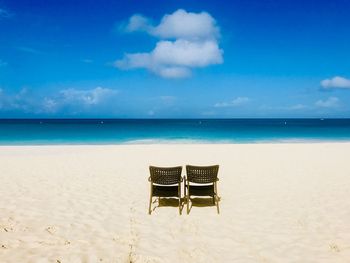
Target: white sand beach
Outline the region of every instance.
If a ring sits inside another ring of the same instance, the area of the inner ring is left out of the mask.
[[[0,263],[45,263],[148,262],[310,262],[350,262],[350,143],[275,143],[277,144],[147,145],[50,146],[0,146]],[[148,180],[148,165],[164,166],[187,165],[185,164],[203,165],[220,164],[218,191],[221,198],[219,216],[214,206],[193,206],[189,215],[184,211],[180,217],[177,207],[171,206],[158,207],[157,202],[153,203],[154,211],[148,216],[149,185]]]

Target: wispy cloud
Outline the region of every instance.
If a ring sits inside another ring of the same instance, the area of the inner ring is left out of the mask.
[[[96,105],[102,102],[111,96],[116,95],[119,91],[110,89],[106,88],[98,87],[93,89],[88,90],[72,89],[74,88],[62,90],[61,89],[60,93],[62,102],[71,104],[78,103],[84,105]]]
[[[7,94],[4,90],[0,89],[0,111],[18,111],[37,114],[52,114],[60,112],[64,112],[69,115],[72,113],[82,113],[91,111],[98,107],[99,109],[104,106],[105,103],[113,101],[118,93],[118,90],[99,87],[91,89],[75,89],[73,88],[60,90],[59,92],[43,97],[37,94],[30,94],[28,89],[23,89],[17,93]],[[68,108],[69,112],[65,112]],[[112,105],[110,102],[108,105]]]
[[[315,108],[315,106],[311,106],[299,103],[299,104],[290,105],[284,106],[272,106],[264,104],[259,107],[259,110],[267,111],[284,112],[299,112],[305,110],[311,110]]]
[[[174,96],[164,95],[162,96],[160,96],[160,100],[165,104],[169,105],[175,103],[175,101],[178,99]]]
[[[315,102],[315,106],[317,107],[324,108],[335,108],[339,106],[339,102],[340,102],[339,98],[335,97],[330,97],[324,100],[319,100]]]
[[[320,82],[321,87],[325,89],[350,89],[350,79],[338,76],[336,76],[334,77],[329,79],[325,79]]]
[[[47,113],[55,113],[58,109],[60,106],[59,102],[51,98],[49,98],[45,97],[42,102],[42,108],[38,110]]]
[[[147,115],[152,116],[154,116],[156,112],[154,111],[156,110],[149,110],[148,112],[147,110]]]
[[[91,59],[82,59],[81,61],[88,64],[95,62]]]
[[[213,106],[216,107],[220,107],[218,108],[227,107],[236,107],[240,106],[245,105],[251,101],[252,100],[247,97],[238,97],[228,102],[223,102],[217,103]]]
[[[108,101],[113,99],[119,92],[117,90],[99,87],[92,89],[78,89],[72,88],[60,90],[57,95],[56,93],[50,97],[45,97],[41,104],[41,112],[48,113],[55,113],[63,110],[68,108],[75,113],[83,112],[96,106],[100,106],[104,103]]]
[[[16,47],[17,50],[28,53],[35,54],[44,54],[46,53],[40,50],[29,47],[23,46],[19,46],[21,47]]]
[[[285,109],[290,110],[298,110],[296,111],[301,110],[308,109],[309,107],[309,106],[302,104],[297,104],[293,105],[285,107]]]
[[[314,102],[315,103],[305,104],[301,104],[301,103],[288,106],[270,106],[264,105],[260,107],[261,110],[276,111],[286,111],[305,112],[303,111],[312,112],[317,112],[322,109],[328,109],[330,110],[339,109],[341,105],[340,104],[340,99],[337,97],[329,97],[325,99],[320,99]]]
[[[151,32],[154,27],[153,26],[150,20],[146,17],[142,15],[138,14],[135,14],[130,17],[128,22],[126,26],[122,26],[121,29],[127,32],[133,32],[138,31]]]
[[[0,67],[2,67],[7,66],[7,62],[4,61],[0,59]]]
[[[0,89],[0,110],[8,111],[15,110],[23,112],[30,112],[35,106],[35,100],[31,97],[27,88],[22,88],[21,90],[16,93],[11,93],[9,94],[4,91],[6,90]]]
[[[7,10],[3,8],[0,8],[0,20],[3,19],[9,18],[13,16],[13,14]]]
[[[3,93],[4,93],[3,89],[0,88],[0,111],[3,107],[4,102],[4,98],[2,97],[4,97]]]
[[[209,14],[205,12],[197,13],[186,12],[185,10],[179,9],[173,13],[165,15],[157,26],[153,26],[148,18],[139,15],[135,15],[130,18],[129,22],[125,28],[126,32],[144,31],[151,35],[161,39],[157,43],[154,49],[150,52],[125,54],[123,58],[113,63],[117,68],[125,70],[140,68],[144,68],[164,78],[181,78],[190,76],[193,68],[206,67],[210,65],[219,64],[223,63],[223,50],[219,48],[218,40],[219,34],[219,30],[213,17]]]

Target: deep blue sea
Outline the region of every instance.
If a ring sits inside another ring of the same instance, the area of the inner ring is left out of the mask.
[[[253,143],[266,142],[341,141],[350,141],[350,119],[24,119],[1,119],[0,124],[0,145],[29,145],[74,144],[127,144],[176,143]]]

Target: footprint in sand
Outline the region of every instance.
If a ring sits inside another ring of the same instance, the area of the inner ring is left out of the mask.
[[[189,260],[195,262],[207,262],[208,259],[208,255],[207,255],[205,250],[201,248],[192,248],[190,249],[186,248],[179,251],[180,256],[186,261],[187,260]]]
[[[45,229],[49,234],[54,235],[56,231],[54,227],[50,226]]]
[[[340,252],[341,251],[337,244],[336,244],[333,243],[329,245],[331,251],[336,252]]]
[[[55,236],[61,239],[64,245],[69,245],[72,243],[68,240],[67,240],[63,237],[61,237],[57,236],[57,229],[55,227],[51,226],[50,226],[45,229],[50,235]]]
[[[297,222],[297,224],[301,229],[306,230],[308,229],[308,225],[306,220],[304,219],[299,219]]]
[[[11,227],[3,227],[3,230],[6,232],[13,232],[13,228]]]
[[[130,209],[130,234],[131,236],[129,244],[129,252],[127,261],[130,262],[134,262],[135,254],[135,248],[139,240],[139,236],[138,232],[135,228],[136,221],[135,214],[136,211],[133,204],[131,208]]]

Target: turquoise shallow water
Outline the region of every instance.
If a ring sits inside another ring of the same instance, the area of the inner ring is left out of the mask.
[[[40,119],[8,120],[0,120],[0,145],[7,145],[77,144],[102,144],[159,143],[244,143],[299,141],[350,141],[350,119],[223,119],[107,119]]]

